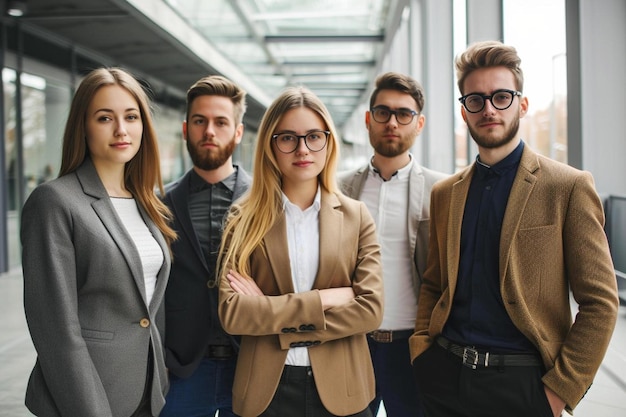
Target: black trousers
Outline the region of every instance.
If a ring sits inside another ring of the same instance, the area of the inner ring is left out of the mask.
[[[429,349],[415,359],[413,366],[423,404],[426,417],[501,417],[505,415],[509,417],[553,417],[541,378],[544,372],[542,366],[480,367],[472,369],[462,364],[461,358],[447,351],[435,342]]]
[[[315,383],[312,371],[310,367],[291,366],[285,366],[279,384],[272,400],[269,406],[259,417],[337,417],[328,412],[323,405],[319,396]],[[371,413],[368,408],[359,413],[351,415],[353,417],[372,417]]]

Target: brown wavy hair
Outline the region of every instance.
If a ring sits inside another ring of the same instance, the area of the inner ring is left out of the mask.
[[[170,211],[155,193],[155,187],[164,196],[164,189],[160,169],[160,160],[157,137],[154,127],[149,99],[146,91],[141,85],[131,74],[120,68],[99,68],[88,73],[81,82],[73,98],[63,136],[62,159],[59,176],[65,175],[74,171],[80,166],[89,155],[86,139],[87,131],[87,110],[95,94],[101,87],[115,85],[122,87],[132,95],[138,104],[143,124],[143,129],[141,145],[137,153],[130,161],[125,164],[124,175],[125,186],[164,235],[168,244],[176,239],[176,234],[169,224],[172,216]]]
[[[498,41],[480,41],[472,44],[462,53],[455,58],[455,63],[458,87],[461,94],[465,94],[464,89],[464,81],[470,73],[478,69],[501,66],[510,70],[514,75],[517,90],[523,92],[524,79],[523,72],[521,68],[521,59],[513,46],[506,45]]]
[[[417,111],[420,112],[423,110],[425,103],[425,97],[424,90],[421,84],[413,78],[407,75],[395,72],[388,72],[378,76],[375,82],[375,89],[372,93],[370,99],[370,110],[374,105],[378,95],[381,90],[392,90],[407,94],[408,94],[415,100],[417,107]]]

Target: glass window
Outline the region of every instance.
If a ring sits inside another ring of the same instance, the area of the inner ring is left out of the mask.
[[[18,186],[19,178],[18,171],[19,167],[18,158],[17,130],[16,121],[16,85],[15,83],[16,75],[15,71],[8,69],[3,69],[5,116],[5,147],[6,185],[7,207],[8,211],[7,216],[7,240],[8,266],[11,268],[20,265],[19,226],[19,190]]]
[[[567,100],[565,22],[565,2],[561,0],[529,0],[522,2],[514,0],[503,0],[503,16],[504,42],[514,46],[522,59],[522,65],[525,79],[523,93],[529,100],[529,113],[521,120],[520,129],[522,139],[541,154],[562,162],[567,163]],[[468,135],[466,126],[457,110],[455,114],[455,168],[459,169],[469,164],[473,158],[475,146]],[[466,32],[466,0],[454,0],[454,49],[456,54],[464,50],[467,43]],[[455,104],[459,93],[455,84]],[[533,30],[528,30],[529,21],[533,22]]]
[[[26,73],[21,75],[22,87],[22,111],[25,191],[26,198],[37,185],[57,177],[61,160],[63,132],[71,99],[69,86],[58,85],[54,82],[41,77]]]
[[[457,99],[460,95],[455,76],[454,80],[453,95],[451,99],[454,104],[454,128],[455,136],[454,163],[455,171],[459,170],[469,165],[472,155],[470,155],[471,145],[470,147],[471,139],[468,133],[467,126],[461,117],[460,108]],[[453,7],[453,37],[454,51],[455,55],[460,53],[466,48],[467,42],[467,32],[466,18],[467,14],[466,7],[466,0],[454,0]]]
[[[8,239],[9,267],[19,265],[20,261],[18,213],[21,207],[20,195],[22,191],[25,199],[36,186],[57,176],[60,165],[63,129],[70,103],[70,87],[29,73],[21,73],[22,96],[22,133],[21,144],[23,152],[23,176],[20,176],[18,170],[20,166],[18,147],[16,99],[16,72],[6,67],[3,71],[4,89],[6,134],[5,152],[6,152],[8,211]],[[19,184],[22,177],[23,183]]]
[[[9,211],[16,210],[18,206],[19,195],[18,190],[18,170],[19,166],[18,161],[17,129],[16,122],[16,83],[15,85],[16,74],[14,70],[5,68],[3,71],[5,116],[5,164],[7,171],[7,205]]]
[[[523,93],[529,99],[529,111],[520,124],[522,138],[538,152],[561,162],[567,163],[567,96],[565,22],[565,2],[561,0],[529,0],[522,2],[514,0],[503,0],[504,29],[504,41],[516,47],[522,59],[525,80]],[[528,27],[528,22],[533,22],[531,31]]]
[[[287,0],[243,0],[239,1],[217,0],[208,1],[188,0],[164,0],[216,48],[233,62],[256,84],[271,97],[276,97],[285,86],[303,84],[317,93],[329,109],[337,126],[341,127],[357,105],[359,98],[374,77],[375,63],[381,54],[389,15],[394,3],[389,0],[329,0],[302,2]]]
[[[185,116],[183,111],[179,111],[162,105],[155,104],[153,120],[158,139],[161,164],[161,173],[164,185],[180,177],[191,165],[182,135],[182,126]]]

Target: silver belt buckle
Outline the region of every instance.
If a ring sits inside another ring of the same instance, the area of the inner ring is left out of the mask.
[[[392,331],[390,330],[382,330],[378,329],[380,330],[375,330],[370,333],[370,335],[374,341],[381,343],[391,343],[392,341]]]
[[[463,350],[463,355],[462,357],[463,361],[463,365],[472,369],[476,369],[479,361],[479,354],[477,350],[472,347],[465,347]]]

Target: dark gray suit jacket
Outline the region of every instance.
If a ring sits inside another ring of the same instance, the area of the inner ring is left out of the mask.
[[[23,247],[24,303],[27,322],[38,357],[27,387],[26,406],[38,416],[129,417],[140,403],[146,382],[147,369],[150,363],[153,379],[150,396],[153,413],[157,416],[163,405],[168,382],[163,357],[162,342],[158,327],[164,323],[163,317],[156,316],[163,299],[170,268],[170,254],[162,234],[140,207],[140,212],[147,226],[163,250],[164,262],[158,276],[152,301],[147,306],[143,273],[138,251],[119,218],[91,161],[88,157],[76,171],[37,187],[25,203],[22,214],[21,238]]]
[[[207,282],[214,271],[210,271],[191,220],[188,205],[190,170],[176,182],[167,185],[164,201],[172,211],[174,218],[172,225],[179,237],[172,245],[173,263],[165,298],[166,332],[165,340],[167,369],[172,373],[182,378],[188,377],[193,373],[204,356],[207,347],[211,329],[221,325],[217,316],[217,288],[210,290],[207,286]],[[252,179],[243,168],[239,167],[233,195],[233,201],[239,198],[250,186]]]

